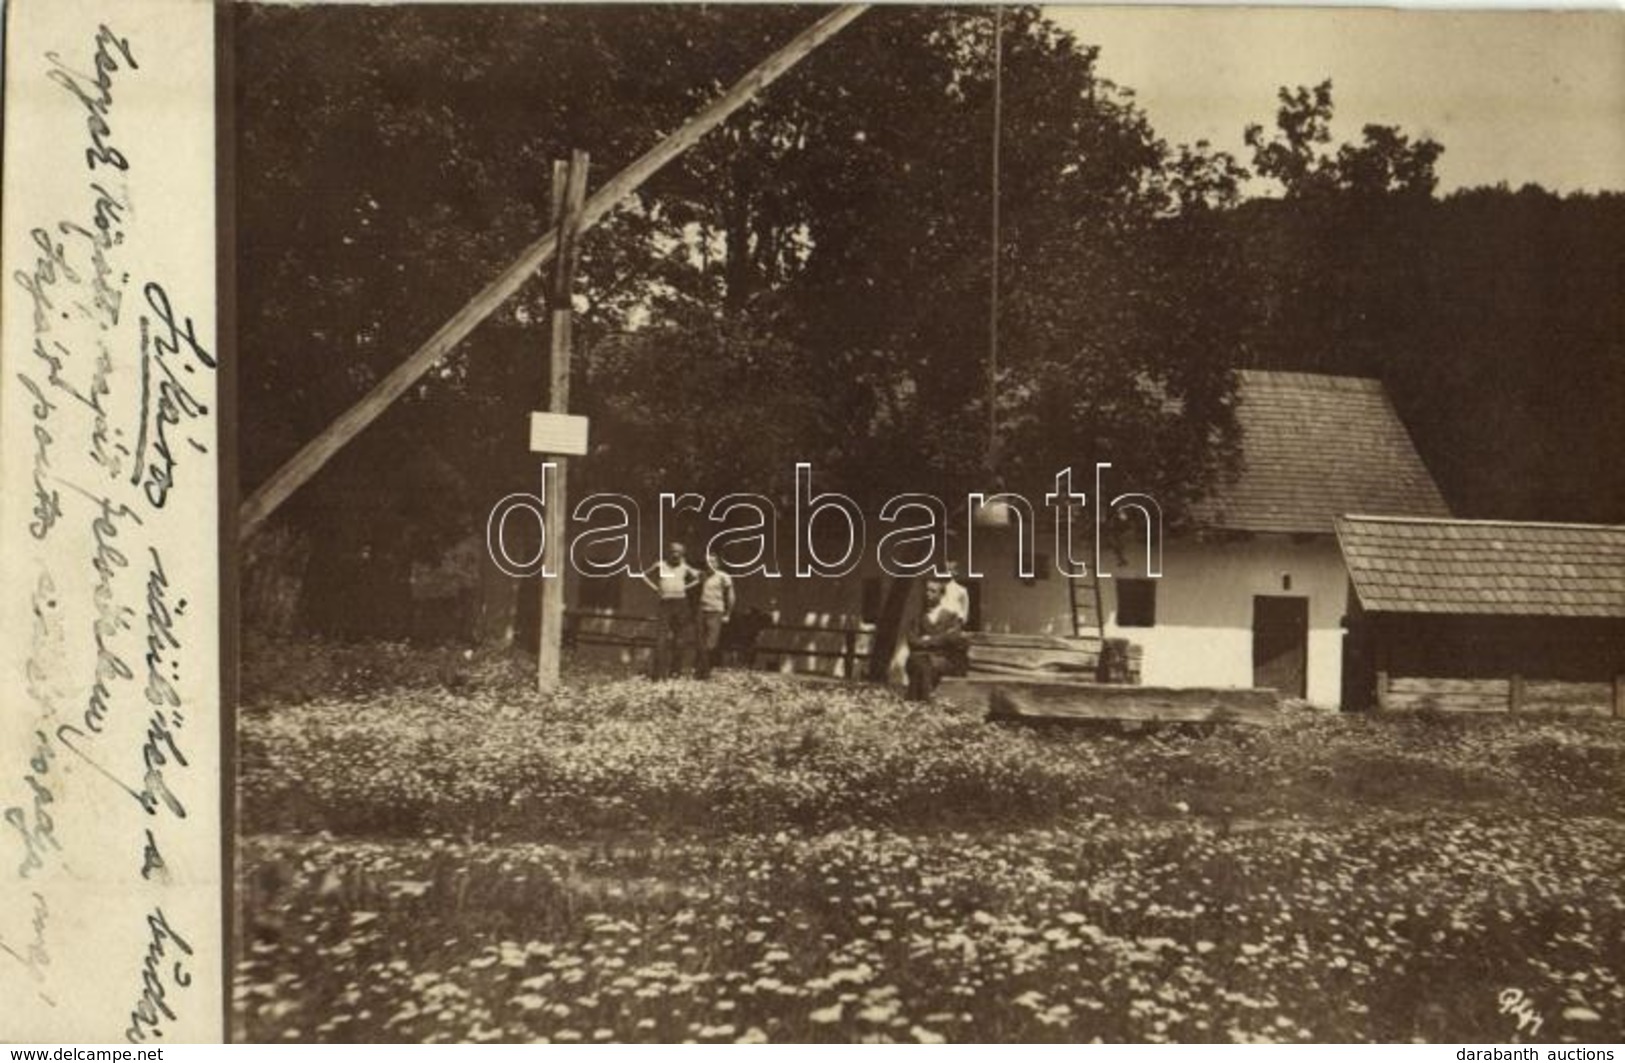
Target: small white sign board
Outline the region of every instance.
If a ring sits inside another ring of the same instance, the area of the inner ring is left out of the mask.
[[[581,456],[587,454],[588,426],[588,417],[544,412],[532,412],[530,423],[530,451],[539,453],[568,456]]]

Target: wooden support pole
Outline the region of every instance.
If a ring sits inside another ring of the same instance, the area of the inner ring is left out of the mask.
[[[1373,637],[1377,644],[1375,654],[1375,695],[1378,712],[1391,709],[1390,690],[1389,659],[1387,642],[1388,634],[1380,625],[1373,623]]]
[[[569,161],[555,161],[552,179],[552,220],[559,244],[550,299],[550,321],[548,409],[555,414],[569,413],[574,281],[589,161],[586,153],[574,150]],[[567,546],[568,458],[563,455],[550,455],[554,468],[544,484],[544,520],[546,556],[552,560],[540,581],[538,689],[545,692],[557,686],[560,679],[565,608],[565,576],[569,563]]]
[[[280,505],[511,296],[558,251],[558,233],[555,228],[525,249],[518,258],[440,327],[427,341],[274,473],[244,501],[239,510],[239,541],[248,539]],[[667,138],[616,176],[587,200],[582,215],[582,229],[589,228],[650,178],[834,34],[861,15],[868,5],[847,5],[834,10],[785,45]]]
[[[1105,611],[1102,589],[1098,570],[1091,570],[1090,575],[1094,604],[1096,633],[1103,647],[1106,636]],[[1068,559],[1072,556],[1068,546]],[[1075,575],[1068,578],[1076,580]],[[1081,631],[1076,633],[1082,635]]]

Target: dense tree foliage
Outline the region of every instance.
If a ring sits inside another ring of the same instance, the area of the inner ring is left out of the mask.
[[[789,492],[794,460],[811,460],[832,485],[872,502],[907,489],[955,495],[997,483],[1038,492],[1060,466],[1103,459],[1177,513],[1227,459],[1229,369],[1240,319],[1216,320],[1199,309],[1234,271],[1215,267],[1198,288],[1186,282],[1186,251],[1217,262],[1230,242],[1215,225],[1194,221],[1175,242],[1163,230],[1224,194],[1225,169],[1188,153],[1186,185],[1165,169],[1170,153],[1124,96],[1094,74],[1093,52],[1026,7],[1005,12],[1001,270],[1006,296],[998,324],[997,455],[988,436],[993,18],[984,9],[878,8],[651,183],[585,242],[576,405],[594,418],[595,451],[581,466],[582,484],[648,494],[664,490]],[[248,9],[241,25],[239,168],[252,175],[241,201],[244,482],[249,489],[396,362],[541,228],[548,160],[575,146],[591,151],[600,182],[816,15],[806,8],[635,8],[409,9]],[[539,287],[485,324],[462,350],[301,492],[283,518],[312,531],[324,588],[365,554],[388,571],[477,527],[489,503],[535,478],[523,441],[524,412],[541,404],[545,341]]]
[[[1095,73],[1095,53],[1027,7],[1005,10],[996,451],[988,436],[993,18],[986,9],[935,6],[872,10],[654,180],[586,237],[580,271],[574,405],[593,418],[594,452],[574,470],[578,488],[787,494],[794,460],[814,461],[822,482],[872,501],[909,489],[955,496],[999,482],[1036,496],[1058,467],[1112,460],[1123,482],[1156,495],[1174,519],[1233,459],[1231,367],[1260,366],[1383,376],[1447,495],[1463,515],[1625,520],[1625,476],[1603,460],[1623,450],[1622,199],[1489,189],[1435,199],[1440,144],[1369,124],[1356,144],[1331,143],[1332,85],[1282,90],[1274,127],[1247,129],[1251,168],[1205,144],[1169,147],[1126,95]],[[243,488],[252,488],[398,362],[544,228],[550,162],[576,147],[591,152],[596,187],[819,14],[815,8],[723,5],[369,6],[245,7],[238,15],[239,416]],[[546,309],[539,283],[500,312],[285,506],[277,521],[311,543],[305,621],[332,628],[338,604],[364,593],[404,624],[404,572],[479,527],[495,498],[535,486],[536,460],[525,448],[525,414],[545,403]]]
[[[1362,142],[1329,149],[1333,111],[1332,82],[1327,80],[1311,88],[1281,89],[1274,134],[1266,140],[1263,126],[1248,125],[1243,139],[1253,149],[1256,174],[1277,181],[1289,201],[1334,196],[1357,199],[1389,195],[1426,199],[1436,188],[1437,178],[1434,167],[1444,148],[1427,137],[1414,142],[1397,127],[1368,124],[1362,128]]]
[[[1260,367],[1381,377],[1454,511],[1466,517],[1611,522],[1625,521],[1625,471],[1616,460],[1625,443],[1625,302],[1625,197],[1616,192],[1560,197],[1534,186],[1469,189],[1436,200],[1433,166],[1443,149],[1429,140],[1412,142],[1394,128],[1366,126],[1362,144],[1329,148],[1331,85],[1282,92],[1275,136],[1249,129],[1256,170],[1284,185],[1285,198],[1250,200],[1229,214],[1258,312],[1248,325],[1245,349]]]

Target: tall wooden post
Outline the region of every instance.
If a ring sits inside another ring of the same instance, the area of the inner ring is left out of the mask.
[[[578,243],[582,222],[588,165],[588,154],[574,150],[569,161],[555,161],[552,178],[552,223],[559,236],[550,296],[550,321],[548,410],[554,414],[568,414],[571,358],[572,303]],[[559,683],[565,613],[565,573],[569,564],[567,544],[568,456],[556,454],[545,456],[554,466],[544,485],[546,569],[540,581],[538,689],[547,692]]]

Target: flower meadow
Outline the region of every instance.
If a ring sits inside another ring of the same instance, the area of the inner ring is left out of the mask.
[[[1288,707],[1274,726],[1134,732],[992,725],[966,709],[911,705],[883,688],[724,672],[706,683],[576,675],[555,695],[536,695],[518,664],[386,647],[249,646],[239,724],[239,928],[233,1009],[236,1037],[255,1041],[1402,1041],[1617,1040],[1625,1026],[1625,728],[1606,720],[1341,716]],[[1512,989],[1541,1023],[1533,1030],[1501,1003]]]

